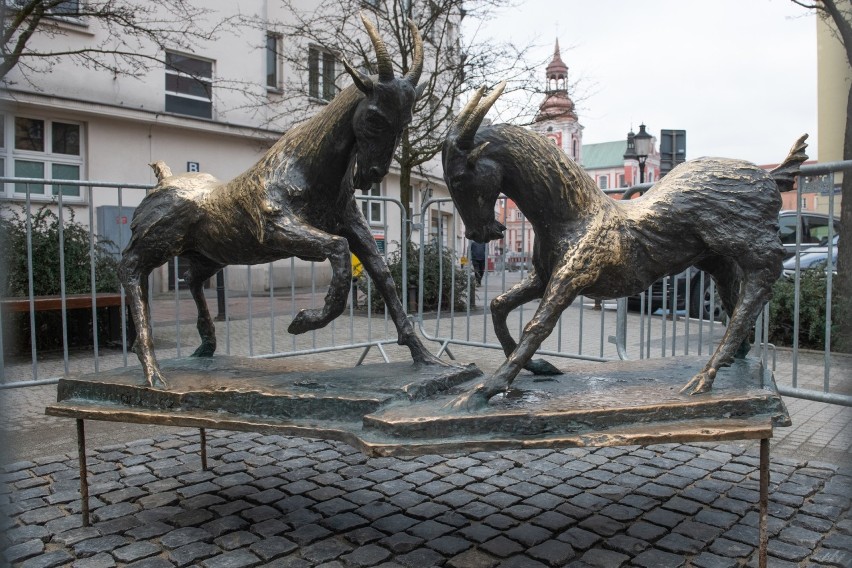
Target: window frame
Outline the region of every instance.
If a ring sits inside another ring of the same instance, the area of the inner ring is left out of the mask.
[[[381,200],[373,201],[369,197],[381,197],[385,194],[384,186],[384,182],[372,183],[370,191],[364,194],[365,199],[361,199],[361,211],[369,226],[385,226],[384,214],[386,201]]]
[[[215,115],[215,111],[213,103],[213,84],[215,76],[215,60],[175,51],[166,50],[165,55],[165,62],[164,77],[165,81],[164,94],[164,111],[178,116],[187,116],[204,119],[213,120]],[[197,61],[210,65],[210,78],[181,71],[168,63],[170,55],[176,56]],[[188,79],[204,86],[209,94],[207,98],[191,94],[169,89],[168,83],[170,75],[182,79]],[[181,112],[169,108],[169,97],[190,101],[203,102],[209,104],[209,116],[204,115]]]
[[[43,173],[40,179],[63,179],[53,177],[54,166],[65,166],[76,167],[78,173],[77,180],[86,180],[86,126],[84,122],[51,115],[39,115],[31,113],[22,113],[0,112],[2,119],[2,137],[0,137],[0,174],[9,177],[16,177],[15,172],[16,165],[20,162],[42,163]],[[84,186],[63,186],[59,184],[29,185],[29,196],[31,201],[56,201],[59,197],[59,191],[71,191],[76,193],[62,193],[62,202],[83,203],[86,199]],[[16,148],[15,137],[16,119],[40,120],[43,124],[43,147],[41,151]],[[56,123],[78,126],[78,154],[64,154],[53,151],[53,135]],[[18,183],[4,183],[0,194],[1,198],[11,200],[26,200],[28,191],[18,191]]]
[[[266,87],[267,91],[277,93],[282,92],[283,86],[283,58],[282,54],[283,46],[283,35],[276,32],[266,31],[266,67],[267,71],[266,78]],[[270,84],[270,59],[272,59],[275,74],[273,84]],[[274,49],[270,51],[270,41],[274,41]]]
[[[334,99],[339,90],[336,84],[337,70],[337,61],[333,53],[317,45],[310,45],[308,51],[308,94],[310,99],[318,102],[327,103]],[[327,65],[330,64],[330,72]]]

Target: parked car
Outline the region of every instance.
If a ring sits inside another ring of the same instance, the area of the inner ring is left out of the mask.
[[[820,246],[825,247],[829,237],[829,221],[830,217],[825,214],[808,212],[802,214],[799,220],[801,227],[801,235],[800,251]],[[787,257],[794,256],[796,248],[797,217],[796,211],[784,210],[779,213],[779,231],[782,242],[787,250]],[[836,237],[841,229],[839,221],[836,217],[833,221],[833,233]]]
[[[693,267],[682,273],[669,277],[666,287],[666,307],[671,307],[676,299],[676,311],[687,311],[691,317],[700,317],[706,320],[714,319],[721,321],[724,316],[724,310],[712,283],[712,278],[705,274],[702,282],[702,272]],[[803,213],[798,219],[796,211],[784,210],[779,213],[779,230],[781,239],[787,252],[788,259],[795,256],[797,219],[801,226],[800,258],[805,255],[801,251],[822,252],[822,259],[827,257],[826,249],[829,233],[830,216],[819,213]],[[656,282],[649,289],[652,312],[663,306],[664,279]],[[641,301],[638,294],[628,297],[628,306],[633,309],[638,309]],[[840,229],[840,222],[835,218],[833,222],[833,228],[835,247]],[[649,297],[646,293],[646,303]]]
[[[828,263],[828,247],[822,246],[821,247],[815,246],[808,249],[798,255],[798,262],[800,270],[817,269],[821,268],[824,270]],[[782,276],[786,278],[794,278],[796,267],[796,255],[786,259],[783,265],[783,271]],[[836,274],[838,249],[837,245],[840,235],[836,235],[833,240],[832,253],[832,259],[833,273]]]

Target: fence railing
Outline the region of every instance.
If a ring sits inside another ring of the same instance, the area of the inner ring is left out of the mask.
[[[469,265],[459,263],[467,244],[455,249],[464,231],[450,199],[428,199],[410,222],[400,201],[385,197],[357,197],[381,206],[383,225],[375,227],[386,236],[385,259],[393,249],[399,252],[403,275],[408,273],[408,263],[417,262],[417,308],[409,309],[423,337],[437,343],[436,351],[454,358],[454,345],[502,352],[491,325],[489,303],[522,279],[529,269],[527,262],[505,262],[509,252],[506,246],[488,262],[479,288]],[[388,361],[384,346],[396,343],[396,331],[387,314],[373,309],[370,279],[363,280],[361,292],[353,282],[348,310],[324,329],[289,337],[285,329],[299,309],[320,305],[326,289],[323,264],[301,264],[298,269],[311,275],[307,285],[296,285],[297,261],[292,259],[258,267],[227,266],[214,294],[224,308],[217,325],[220,353],[263,358],[332,354],[343,349],[361,349],[360,364],[373,347]],[[709,355],[726,329],[711,280],[688,272],[685,282],[670,276],[635,298],[601,302],[581,297],[563,313],[552,335],[542,345],[540,355],[597,361],[666,357],[676,355]],[[1,387],[26,386],[49,383],[71,373],[96,371],[138,364],[130,349],[132,330],[126,309],[120,311],[120,339],[105,346],[96,331],[103,318],[94,265],[97,236],[93,231],[95,205],[106,202],[130,210],[125,191],[146,190],[151,186],[105,182],[60,180],[62,185],[89,188],[85,202],[64,203],[61,191],[49,204],[63,222],[68,208],[87,207],[91,289],[87,291],[93,332],[91,348],[69,350],[69,299],[61,222],[56,236],[60,269],[58,298],[62,341],[61,351],[39,351],[33,266],[46,260],[32,257],[32,215],[39,202],[31,200],[29,190],[19,204],[25,217],[28,293],[21,299],[30,305],[23,317],[29,328],[29,354],[0,355]],[[756,355],[773,367],[781,394],[851,406],[852,396],[846,394],[852,383],[852,358],[831,351],[833,275],[829,269],[826,278],[826,348],[818,353],[798,346],[799,305],[794,306],[794,345],[783,348],[769,344],[769,309],[765,309],[755,328]],[[171,270],[176,287],[170,293],[150,292],[156,350],[160,358],[187,356],[197,344],[194,301],[180,289],[180,259],[176,259]],[[435,311],[424,310],[427,268],[441,278],[460,279],[463,285],[439,291]],[[510,330],[518,337],[538,305],[532,301],[517,308],[509,317]],[[803,175],[829,176],[832,188],[834,172],[852,168],[852,162],[802,167]],[[707,298],[707,313],[696,317],[688,309],[696,284]],[[438,256],[437,266],[424,267],[424,248],[431,243],[452,252]],[[533,243],[527,243],[527,221],[519,219],[520,253],[512,258],[529,258]],[[407,258],[410,228],[419,233],[420,258]],[[30,186],[52,184],[53,180],[0,178],[0,182]],[[10,312],[0,310],[0,344],[8,340]],[[274,274],[282,270],[291,274],[289,286],[276,285]],[[409,279],[401,278],[403,304],[409,306]],[[827,195],[829,217],[838,209],[833,190]],[[799,266],[793,275],[796,299],[802,292]],[[399,226],[388,224],[390,207],[399,209]],[[213,300],[214,289],[207,290],[208,301]],[[431,219],[440,220],[431,231]],[[801,215],[801,194],[796,201]],[[830,263],[834,250],[828,246]]]

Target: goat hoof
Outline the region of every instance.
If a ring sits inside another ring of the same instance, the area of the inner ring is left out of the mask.
[[[458,396],[444,406],[443,409],[451,413],[456,413],[473,412],[487,406],[488,398],[485,393],[484,385],[480,384],[473,388]]]
[[[679,392],[693,395],[705,393],[711,391],[716,374],[715,369],[710,369],[701,372],[694,376]]]
[[[558,375],[563,373],[559,369],[544,359],[529,360],[524,366],[524,369],[531,372],[536,375]]]
[[[154,372],[148,379],[148,386],[155,389],[160,389],[164,390],[168,388],[168,384],[162,374],[158,372]]]
[[[203,342],[189,357],[211,357],[214,355],[216,348],[216,344],[214,343]]]
[[[323,325],[319,320],[320,310],[301,309],[295,316],[288,328],[288,332],[292,334],[299,334],[319,328]]]

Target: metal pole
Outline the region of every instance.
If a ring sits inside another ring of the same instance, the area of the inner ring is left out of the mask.
[[[767,529],[768,511],[769,462],[769,438],[762,438],[760,442],[760,476],[759,529],[759,568],[767,568],[767,563],[768,533]]]
[[[90,526],[89,507],[89,491],[87,479],[87,468],[85,446],[85,440],[84,419],[76,419],[77,438],[78,446],[78,456],[80,476],[81,510],[83,526]]]
[[[200,453],[202,468],[204,471],[208,470],[207,452],[206,443],[206,428],[200,428]]]
[[[216,275],[217,309],[216,321],[225,321],[226,317],[225,287],[223,270],[219,270]]]

